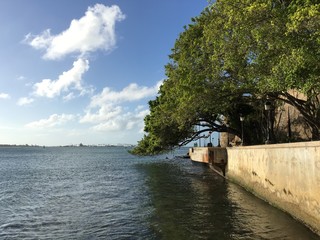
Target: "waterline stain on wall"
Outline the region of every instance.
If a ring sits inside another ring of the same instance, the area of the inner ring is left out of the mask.
[[[320,235],[320,141],[310,142],[252,146],[227,148],[228,156],[228,163],[226,176],[244,187],[259,197],[266,200],[271,204],[283,210],[304,223],[318,234]]]

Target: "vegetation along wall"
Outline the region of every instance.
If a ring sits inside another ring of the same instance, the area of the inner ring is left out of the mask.
[[[320,141],[306,142],[284,144],[264,145],[251,146],[227,148],[228,155],[227,178],[231,179],[271,204],[287,212],[304,223],[320,235]]]

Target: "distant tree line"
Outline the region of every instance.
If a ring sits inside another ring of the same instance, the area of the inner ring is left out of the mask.
[[[192,18],[192,23],[185,28],[176,41],[169,57],[170,61],[165,67],[167,78],[161,87],[157,97],[149,102],[150,113],[145,117],[145,136],[131,152],[135,154],[157,154],[177,146],[181,146],[202,137],[206,131],[227,132],[241,136],[241,123],[239,119],[240,114],[245,117],[245,137],[247,144],[259,144],[265,141],[267,116],[263,108],[265,101],[270,101],[274,105],[289,104],[299,111],[312,131],[312,139],[320,140],[320,5],[318,0],[220,0],[210,4],[198,17]],[[300,98],[289,92],[293,89],[301,93],[306,97]]]

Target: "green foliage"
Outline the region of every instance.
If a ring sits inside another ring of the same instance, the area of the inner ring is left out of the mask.
[[[320,125],[320,78],[320,5],[317,0],[221,0],[213,3],[207,8],[187,26],[176,41],[170,57],[170,62],[165,66],[167,78],[160,90],[159,95],[156,100],[150,101],[150,113],[145,120],[145,129],[147,133],[134,151],[150,154],[158,153],[178,145],[184,144],[201,136],[203,131],[227,131],[239,135],[240,131],[239,113],[245,114],[250,130],[245,133],[247,140],[252,143],[262,142],[263,130],[262,114],[263,100],[266,95],[274,99],[289,103],[300,111],[313,131],[315,138],[319,139]],[[305,94],[306,99],[299,99],[288,93],[291,88]]]

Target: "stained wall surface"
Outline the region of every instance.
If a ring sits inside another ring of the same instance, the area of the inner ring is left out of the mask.
[[[244,187],[258,196],[295,217],[317,232],[320,236],[320,140],[313,142],[309,142],[282,144],[264,145],[227,148],[228,158],[227,172],[225,176]]]

